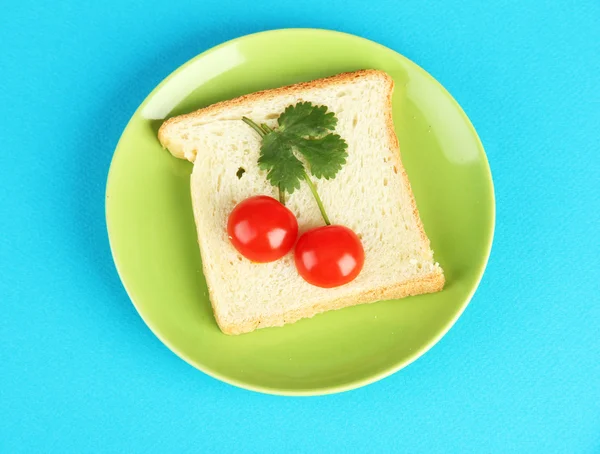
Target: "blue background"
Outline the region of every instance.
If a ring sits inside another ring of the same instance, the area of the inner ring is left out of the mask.
[[[332,0],[244,2],[106,0],[99,2],[18,0],[2,2],[0,10],[0,182],[0,453],[61,452],[255,452],[295,447],[300,452],[486,452],[600,453],[600,324],[599,197],[600,175],[600,3],[596,0],[568,2],[525,0],[446,2]],[[361,35],[393,48],[423,66],[452,93],[473,121],[485,146],[494,177],[497,201],[496,235],[489,266],[475,298],[452,330],[429,353],[407,368],[376,384],[343,394],[313,398],[288,398],[262,395],[225,385],[193,369],[165,348],[144,325],[125,294],[111,260],[104,220],[105,181],[114,147],[131,114],[158,82],[187,60],[222,41],[253,32],[282,27],[330,28]]]

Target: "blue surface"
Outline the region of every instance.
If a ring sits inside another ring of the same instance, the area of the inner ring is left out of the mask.
[[[107,0],[97,2],[23,0],[3,3],[0,9],[0,139],[0,233],[0,453],[64,452],[275,452],[294,446],[300,452],[485,452],[600,453],[600,201],[600,2],[583,0],[570,5],[532,0],[485,2],[380,1],[368,6],[358,1],[259,2],[129,1]],[[497,204],[496,237],[488,269],[472,302],[453,329],[430,352],[409,367],[376,384],[344,394],[314,398],[281,398],[240,390],[203,375],[172,354],[146,328],[126,296],[111,261],[104,221],[104,188],[112,152],[129,116],[156,84],[186,60],[224,40],[257,31],[285,27],[315,27],[342,30],[372,39],[403,53],[433,74],[458,100],[472,120],[486,148],[495,181]]]

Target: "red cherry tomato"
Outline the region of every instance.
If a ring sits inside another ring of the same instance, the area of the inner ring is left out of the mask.
[[[278,201],[268,196],[253,196],[239,203],[229,215],[227,229],[229,237],[234,247],[245,257],[255,262],[269,262],[274,261],[282,257],[290,251],[296,241],[298,233],[298,223],[293,213]]]
[[[360,272],[364,263],[364,250],[361,242],[357,235],[349,228],[339,225],[330,225],[309,230],[300,237],[295,248],[295,264],[300,275],[309,283],[316,286],[327,288],[343,285],[353,280]]]

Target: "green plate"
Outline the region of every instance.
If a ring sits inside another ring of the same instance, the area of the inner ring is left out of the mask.
[[[334,393],[362,386],[391,374],[418,358],[442,337],[465,309],[483,274],[492,243],[495,209],[491,174],[482,145],[468,118],[450,94],[423,69],[394,51],[365,39],[333,31],[304,29],[285,29],[250,35],[222,44],[192,59],[164,80],[146,99],[131,118],[116,148],[108,179],[106,195],[106,216],[111,247],[118,272],[134,305],[150,329],[176,354],[207,374],[234,385],[268,393],[297,395]],[[376,68],[386,71],[396,82],[393,114],[402,156],[436,258],[445,270],[447,283],[443,292],[333,311],[281,328],[269,328],[239,336],[222,335],[214,320],[201,265],[189,192],[191,164],[174,158],[157,143],[156,132],[164,118],[247,93],[363,68]]]

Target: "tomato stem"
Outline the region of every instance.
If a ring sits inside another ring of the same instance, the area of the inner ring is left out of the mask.
[[[317,203],[319,209],[326,225],[332,225],[328,217],[321,199],[313,183],[310,179],[309,175],[304,170],[304,178],[308,185]]]

